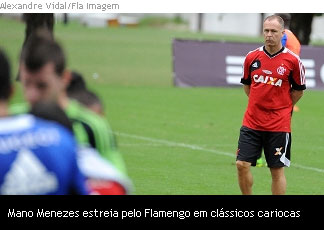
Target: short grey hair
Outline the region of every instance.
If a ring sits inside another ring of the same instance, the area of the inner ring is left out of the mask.
[[[285,25],[284,21],[280,16],[276,15],[271,15],[267,17],[266,17],[264,21],[265,23],[265,21],[269,21],[274,20],[274,19],[278,21],[282,28],[283,31],[285,27]]]
[[[278,13],[274,15],[280,16],[284,21],[285,27],[286,28],[288,29],[290,25],[291,20],[291,16],[290,13]]]

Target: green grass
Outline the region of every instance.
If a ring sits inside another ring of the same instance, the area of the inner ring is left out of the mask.
[[[139,137],[132,137],[118,134],[120,147],[128,162],[128,170],[137,185],[137,194],[239,194],[239,190],[236,180],[236,169],[234,165],[234,156],[237,145],[238,134],[247,99],[241,89],[205,88],[195,88],[191,89],[134,87],[130,88],[118,87],[110,87],[102,95],[106,101],[108,119],[113,123],[113,127],[118,133],[138,135]],[[324,121],[322,115],[324,109],[315,109],[321,107],[319,98],[324,96],[322,92],[310,91],[300,103],[301,111],[293,115],[293,135],[292,162],[300,165],[323,169],[323,137],[321,125]],[[323,173],[302,169],[293,166],[286,170],[288,183],[287,194],[322,194],[324,190]],[[270,175],[267,168],[256,168],[252,170],[255,178],[255,194],[270,194]],[[194,150],[185,145],[181,147],[180,143],[202,147],[202,149]],[[232,157],[220,155],[217,151],[232,153]],[[177,143],[177,145],[161,143],[161,139]],[[140,137],[147,137],[153,140],[143,141]]]
[[[68,59],[68,67],[83,73],[91,89],[98,93],[104,102],[107,117],[118,138],[119,148],[125,159],[129,174],[134,183],[137,194],[240,194],[236,175],[235,156],[239,131],[247,99],[241,88],[173,88],[172,83],[172,51],[171,46],[173,38],[182,38],[255,42],[261,42],[261,38],[234,37],[223,35],[201,34],[141,26],[137,28],[116,28],[108,29],[86,28],[74,22],[67,26],[60,24],[55,25],[55,35],[65,48]],[[324,152],[324,136],[323,132],[324,116],[324,108],[322,104],[323,92],[307,90],[299,105],[300,111],[293,116],[293,125],[292,164],[296,163],[286,170],[288,185],[286,194],[323,194],[324,188],[323,172]],[[17,71],[18,54],[24,35],[24,25],[19,22],[0,18],[0,46],[5,48],[11,60],[15,75]],[[253,168],[255,194],[270,194],[270,176],[268,168]],[[13,102],[22,101],[21,86],[16,83],[17,89]],[[99,74],[99,78],[95,79],[91,76],[95,73]],[[313,171],[320,168],[321,172]]]

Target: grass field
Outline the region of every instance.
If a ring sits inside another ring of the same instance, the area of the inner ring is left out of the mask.
[[[172,83],[172,64],[171,47],[172,39],[177,38],[242,41],[260,41],[260,38],[250,38],[200,34],[144,27],[104,29],[85,28],[75,23],[65,26],[58,23],[55,27],[55,35],[65,48],[68,58],[68,66],[83,73],[91,89],[98,93],[104,102],[108,119],[118,139],[119,148],[126,162],[129,174],[135,185],[135,194],[240,194],[236,176],[235,155],[239,130],[247,102],[247,98],[241,88],[173,88]],[[288,183],[287,194],[324,194],[324,109],[323,104],[324,92],[307,90],[299,105],[300,111],[294,114],[293,122],[292,167],[285,169]],[[16,74],[18,54],[24,35],[24,23],[0,18],[0,46],[5,48],[9,55]],[[268,168],[253,168],[255,194],[270,194],[270,174]],[[13,102],[22,101],[20,85],[17,84],[16,95]],[[93,79],[94,74],[100,77]]]

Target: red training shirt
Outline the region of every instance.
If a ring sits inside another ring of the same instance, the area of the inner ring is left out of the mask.
[[[248,105],[243,120],[243,126],[256,130],[278,132],[291,132],[291,118],[293,107],[292,101],[290,93],[291,89],[300,90],[306,90],[305,79],[305,70],[303,65],[298,56],[288,49],[284,47],[278,52],[276,54],[270,55],[263,46],[255,50],[248,53],[245,59],[243,67],[243,76],[241,80],[242,84],[250,85],[250,89]]]

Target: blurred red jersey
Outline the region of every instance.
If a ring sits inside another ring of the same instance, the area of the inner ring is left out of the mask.
[[[264,46],[248,53],[245,59],[243,67],[243,76],[241,80],[242,84],[250,85],[250,89],[248,105],[243,120],[243,126],[256,130],[278,132],[291,132],[291,118],[293,107],[293,105],[290,93],[291,89],[300,90],[306,89],[305,80],[305,70],[303,65],[298,56],[286,48],[284,47],[278,52],[272,55],[267,52],[264,47]]]

